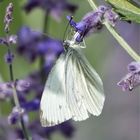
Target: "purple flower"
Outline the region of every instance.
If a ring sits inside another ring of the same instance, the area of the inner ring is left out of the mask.
[[[105,12],[104,17],[104,19],[112,26],[114,27],[116,24],[119,18],[119,15],[113,11],[111,10],[113,9],[109,9]]]
[[[16,90],[19,92],[25,92],[29,89],[31,85],[30,81],[29,81],[26,79],[22,80],[16,80],[15,82]]]
[[[13,87],[15,86],[18,94],[19,92],[20,94],[19,93],[20,97],[19,95],[20,98],[22,94],[21,93],[21,92],[25,92],[29,89],[31,85],[30,85],[29,81],[25,80],[17,80],[16,82],[12,82],[0,83],[0,99],[3,100],[9,98],[11,98],[13,95]],[[22,99],[24,100],[23,97]]]
[[[5,58],[5,62],[9,64],[11,64],[12,63],[14,58],[14,54],[9,52],[7,54],[6,52]]]
[[[26,111],[30,112],[28,111],[35,111],[39,110],[40,102],[40,100],[38,99],[34,99],[34,100],[26,102],[22,104],[21,103],[22,109],[23,107]]]
[[[82,42],[84,37],[88,36],[89,35],[94,32],[98,31],[102,28],[104,20],[106,20],[111,24],[114,26],[118,17],[118,15],[110,9],[108,7],[104,6],[99,6],[97,10],[95,11],[90,12],[85,15],[80,22],[76,23],[70,16],[67,16],[67,18],[69,21],[71,26],[75,29],[76,33],[74,36],[75,40],[78,42]]]
[[[12,44],[16,44],[17,42],[17,36],[15,35],[11,35],[7,37],[1,37],[0,40],[0,44],[3,45],[3,44],[7,46],[7,45]]]
[[[136,87],[140,85],[140,62],[131,62],[128,66],[128,71],[129,73],[123,78],[122,79],[119,83],[118,81],[118,86],[120,86],[121,87],[123,91],[128,91],[126,90],[130,91],[134,89]]]
[[[45,38],[38,43],[37,46],[37,51],[41,56],[41,54],[43,55],[56,54],[54,55],[58,56],[64,51],[63,46],[61,41],[55,39],[49,38],[51,37],[47,37]]]
[[[16,44],[17,42],[17,35],[10,35],[8,38],[8,43],[11,44]]]
[[[9,33],[7,32],[9,32],[9,28],[11,21],[12,23],[13,17],[12,19],[13,8],[13,4],[11,3],[10,2],[6,9],[6,12],[4,20],[5,28],[5,32]]]
[[[75,129],[73,125],[72,125],[70,121],[66,121],[68,122],[65,122],[60,125],[58,125],[58,127],[63,135],[68,138],[72,137],[74,133]]]
[[[37,56],[36,47],[37,42],[42,38],[42,37],[41,33],[29,30],[31,29],[27,27],[22,27],[18,33],[18,43],[17,41],[18,45],[18,49],[17,47],[19,53],[25,55],[30,61],[34,61]]]
[[[28,2],[26,4],[24,8],[25,8],[26,12],[30,12],[33,9],[37,7],[39,7],[43,9],[47,12],[49,12],[52,16],[53,17],[57,20],[59,20],[63,12],[64,11],[66,10],[72,13],[75,12],[76,8],[77,10],[77,6],[69,3],[69,2],[66,1],[68,0],[28,0]]]
[[[28,93],[33,91],[34,92],[38,95],[40,93],[42,93],[43,87],[41,79],[41,71],[37,71],[30,74],[30,75],[25,78],[27,82],[28,81],[30,84],[30,85],[27,91]]]
[[[25,112],[24,109],[16,106],[17,107],[14,107],[10,115],[8,116],[8,120],[9,124],[16,124],[21,118]]]
[[[95,11],[90,12],[86,14],[80,22],[76,23],[69,17],[67,17],[70,22],[71,26],[74,27],[76,32],[78,32],[77,36],[75,37],[77,42],[80,42],[84,40],[82,39],[86,36],[87,36],[92,33],[102,28],[102,19],[104,12],[102,12],[103,9],[104,11],[106,7],[102,6],[100,7]]]
[[[129,72],[135,72],[140,71],[140,62],[134,62],[136,61],[132,62],[128,65],[128,67],[127,68]]]
[[[0,99],[3,100],[8,99],[6,98],[11,98],[13,95],[12,85],[11,82],[6,82],[8,83],[0,83]]]
[[[2,117],[1,115],[0,120],[0,140],[16,140],[16,135],[14,131],[14,129],[11,129],[8,124],[8,122],[6,118],[7,117]]]
[[[23,55],[27,58],[32,62],[33,61],[38,57],[42,56],[44,57],[47,53],[47,55],[52,54],[52,53],[56,55],[56,57],[59,56],[60,53],[63,52],[63,46],[61,41],[54,39],[45,36],[39,32],[35,31],[32,31],[30,28],[26,27],[22,27],[18,34],[18,50],[19,54]]]
[[[17,139],[21,140],[25,140],[23,139],[25,138],[22,130],[18,128],[14,130],[16,131],[15,132]]]

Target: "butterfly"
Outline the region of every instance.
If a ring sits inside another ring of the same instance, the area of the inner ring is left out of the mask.
[[[101,114],[104,105],[105,97],[103,89],[103,85],[102,81],[97,73],[92,67],[89,63],[86,58],[83,54],[81,50],[85,47],[80,44],[77,44],[73,41],[67,40],[64,45],[65,51],[60,55],[55,64],[50,72],[44,88],[40,104],[40,117],[41,125],[44,127],[54,126],[63,123],[63,122],[71,119],[76,121],[80,121],[85,120],[89,118],[90,114],[97,116]]]

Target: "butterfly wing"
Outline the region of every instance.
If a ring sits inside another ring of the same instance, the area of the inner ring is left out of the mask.
[[[40,105],[41,115],[40,113],[41,122],[42,126],[46,127],[47,126],[51,126],[56,125],[72,118],[74,120],[79,121],[87,119],[89,116],[89,114],[98,115],[101,113],[103,106],[105,98],[104,94],[103,93],[103,85],[101,80],[99,76],[96,72],[91,66],[86,59],[78,49],[78,51],[72,48],[68,48],[67,52],[61,54],[59,58],[54,66],[51,71],[45,86],[43,94]]]
[[[47,126],[51,126],[56,125],[70,119],[71,118],[71,114],[68,106],[66,102],[66,98],[65,85],[64,86],[65,80],[65,54],[61,54],[56,63],[52,69],[49,75],[46,83],[45,86],[42,97],[40,105],[40,112],[41,110],[40,118],[42,126],[46,127]]]
[[[66,80],[65,78],[66,84],[67,102],[72,114],[72,118],[77,121],[79,121],[87,119],[89,116],[89,114],[92,114],[97,116],[101,113],[104,103],[105,98],[103,90],[103,84],[99,76],[95,70],[92,67],[84,56],[80,51],[81,50],[75,51],[77,50],[73,49],[70,48],[67,54],[66,61]]]

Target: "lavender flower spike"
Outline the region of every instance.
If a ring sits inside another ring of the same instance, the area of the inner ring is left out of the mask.
[[[89,36],[90,34],[100,30],[102,28],[104,21],[106,21],[113,26],[115,26],[116,23],[118,18],[118,15],[114,12],[109,7],[103,6],[99,6],[97,10],[95,11],[90,12],[85,15],[81,21],[77,23],[74,21],[73,20],[70,16],[67,16],[67,18],[69,21],[71,26],[75,29],[76,33],[74,37],[77,42],[82,42],[84,37]]]
[[[11,23],[13,19],[12,15],[13,11],[13,3],[9,3],[9,4],[6,9],[6,12],[4,20],[5,28],[5,32],[8,33],[9,32],[9,28],[10,24]]]
[[[119,83],[118,81],[118,86],[122,87],[122,90],[125,91],[130,91],[134,89],[136,87],[140,85],[140,62],[131,62],[128,66],[128,71],[129,73],[123,78],[122,79]]]

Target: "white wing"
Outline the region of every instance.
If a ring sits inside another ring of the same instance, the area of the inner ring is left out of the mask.
[[[77,121],[88,119],[90,113],[91,114],[98,116],[101,113],[104,103],[105,98],[103,90],[103,85],[101,80],[99,76],[96,72],[91,66],[86,59],[79,50],[77,51],[71,48],[69,48],[66,59],[66,84],[67,102],[68,104],[72,114],[72,119],[73,119]]]
[[[63,54],[61,54],[56,63],[52,69],[47,80],[43,94],[40,105],[41,115],[40,113],[41,122],[42,126],[46,127],[47,126],[51,126],[56,125],[72,118],[73,119],[77,121],[84,120],[88,118],[90,113],[91,114],[96,115],[96,116],[100,114],[102,110],[105,98],[105,97],[103,93],[103,85],[101,80],[99,76],[96,72],[91,66],[86,59],[78,49],[78,51],[72,48],[68,48],[67,52]]]
[[[61,54],[56,63],[52,69],[47,80],[43,93],[40,105],[40,112],[41,110],[40,118],[42,126],[46,127],[47,126],[51,126],[56,125],[70,119],[71,118],[71,114],[68,106],[66,102],[65,82],[65,54]]]

